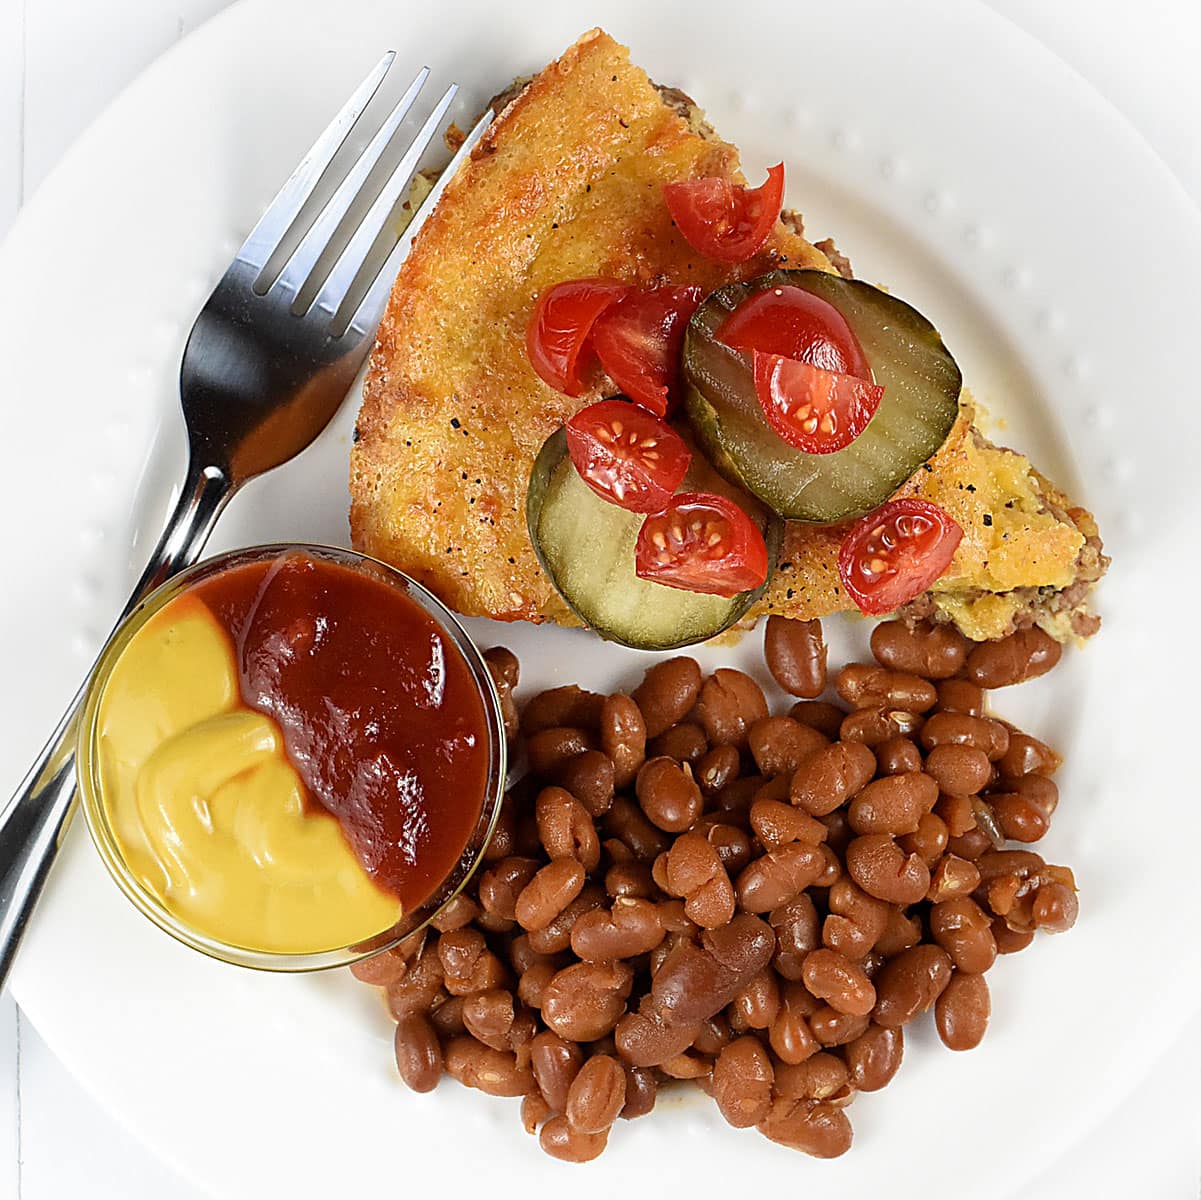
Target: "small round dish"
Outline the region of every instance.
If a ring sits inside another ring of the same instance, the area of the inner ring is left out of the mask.
[[[280,543],[235,550],[198,563],[157,588],[121,624],[104,649],[91,678],[80,723],[77,752],[80,797],[90,835],[108,871],[125,895],[144,915],[177,940],[209,956],[240,966],[279,972],[305,972],[347,965],[386,949],[430,922],[459,892],[478,866],[498,819],[505,788],[506,745],[499,697],[484,659],[459,621],[435,596],[411,578],[370,557],[344,549],[321,545]],[[431,619],[448,644],[459,653],[482,704],[486,739],[484,753],[486,776],[479,814],[455,863],[430,895],[388,927],[350,944],[298,952],[257,949],[222,939],[190,925],[131,869],[106,798],[100,751],[102,702],[117,663],[141,630],[169,603],[228,572],[258,564],[276,565],[298,557],[342,567],[399,591]]]

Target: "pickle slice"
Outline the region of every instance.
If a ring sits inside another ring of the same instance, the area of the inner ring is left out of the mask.
[[[527,521],[531,540],[540,564],[574,614],[604,638],[631,647],[648,650],[668,649],[702,641],[717,635],[741,618],[761,594],[763,587],[728,598],[670,587],[637,577],[635,570],[635,543],[646,515],[630,512],[599,498],[582,480],[569,458],[565,434],[561,428],[547,440],[534,463],[527,495]],[[710,491],[735,499],[763,530],[769,556],[768,580],[774,571],[782,536],[782,524],[772,512],[722,479],[697,453],[679,491]]]
[[[868,284],[817,270],[776,271],[745,283],[728,285],[707,297],[692,318],[686,336],[683,359],[686,413],[702,450],[726,477],[747,490],[783,517],[813,523],[832,523],[860,516],[885,502],[945,441],[957,418],[962,375],[934,326],[910,306]],[[843,315],[862,346],[876,382],[884,387],[882,403],[862,434],[848,447],[827,455],[810,455],[784,442],[768,425],[756,396],[750,354],[725,346],[715,335],[730,313],[752,294],[786,285],[803,288],[829,302]]]

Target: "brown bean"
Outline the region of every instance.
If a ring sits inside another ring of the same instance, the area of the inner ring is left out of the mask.
[[[984,752],[991,762],[1000,759],[1008,749],[1009,733],[1004,725],[988,718],[973,717],[966,714],[950,712],[938,712],[927,719],[921,730],[920,741],[924,748],[929,751],[940,745],[953,744],[970,746]]]
[[[410,960],[397,946],[351,964],[350,971],[356,978],[365,983],[377,986],[387,986],[400,980],[408,970]]]
[[[756,721],[748,730],[748,744],[759,771],[769,778],[792,773],[808,755],[827,744],[827,739],[815,729],[783,716],[768,716]]]
[[[600,1054],[587,1059],[572,1082],[567,1095],[565,1114],[572,1128],[578,1132],[596,1134],[606,1130],[616,1121],[625,1103],[626,1075],[618,1059],[606,1054]]]
[[[977,827],[977,811],[970,797],[941,795],[933,811],[944,823],[951,838],[961,836]]]
[[[547,1026],[564,1038],[577,1041],[594,1041],[611,1032],[625,1010],[625,1003],[633,985],[633,970],[624,962],[607,963],[577,963],[558,972],[549,983],[543,996],[542,1017]]]
[[[789,694],[810,699],[820,696],[826,685],[827,663],[827,649],[824,643],[821,622],[817,620],[798,621],[772,614],[766,623],[764,637],[764,658],[768,669],[779,686]]]
[[[581,915],[571,931],[571,948],[580,959],[593,962],[632,958],[652,950],[662,941],[665,934],[656,904],[648,899],[618,898],[610,910],[596,909]]]
[[[658,1068],[663,1074],[672,1079],[693,1080],[700,1083],[711,1074],[712,1062],[704,1056],[685,1051],[663,1061]]]
[[[778,1096],[793,1100],[821,1100],[833,1103],[845,1102],[854,1095],[849,1086],[849,1072],[844,1060],[829,1052],[822,1051],[797,1064],[780,1064],[775,1070],[775,1091]]]
[[[572,858],[562,858],[554,860],[539,870],[518,896],[515,915],[519,924],[528,931],[542,930],[582,892],[585,880],[585,871],[581,863]]]
[[[522,733],[528,738],[546,729],[565,726],[592,730],[598,722],[604,697],[581,689],[576,685],[566,685],[541,692],[524,703],[520,725]]]
[[[626,1075],[626,1100],[620,1115],[622,1119],[631,1120],[647,1115],[653,1110],[657,1096],[657,1080],[653,1069],[633,1066],[623,1061],[622,1065]]]
[[[614,787],[621,789],[629,786],[645,758],[647,731],[643,713],[633,698],[622,693],[605,697],[601,707],[600,720],[601,748],[614,764]]]
[[[523,1096],[536,1087],[531,1068],[519,1066],[514,1053],[496,1050],[477,1041],[472,1037],[464,1035],[450,1038],[444,1050],[446,1072],[465,1086],[475,1088],[493,1096]]]
[[[428,1013],[445,994],[444,983],[444,971],[433,941],[425,945],[403,977],[387,986],[386,995],[389,1010],[394,1019],[399,1020],[411,1015]]]
[[[485,912],[492,913],[511,921],[518,915],[518,897],[538,871],[538,860],[523,858],[514,855],[502,860],[480,876],[477,894]]]
[[[678,899],[667,899],[659,902],[657,906],[661,923],[666,931],[670,934],[684,934],[691,940],[699,927],[686,915],[683,902]],[[659,949],[665,949],[662,945]]]
[[[689,769],[666,757],[655,757],[647,760],[637,774],[636,791],[639,803],[648,820],[658,828],[670,833],[679,833],[690,828],[700,816],[703,805],[702,794]]]
[[[849,879],[843,878],[830,888],[827,898],[829,911],[822,928],[822,940],[825,945],[853,961],[861,961],[871,950],[886,930],[891,906],[865,892]]]
[[[537,776],[552,777],[561,769],[568,760],[584,752],[595,748],[592,735],[579,727],[553,726],[539,731],[526,739],[526,751],[531,772]]]
[[[993,848],[993,841],[984,830],[979,828],[973,828],[961,835],[949,837],[947,848],[948,852],[962,859],[974,862],[983,853]]]
[[[980,883],[980,874],[975,864],[952,853],[947,853],[939,859],[932,872],[931,885],[926,898],[936,903],[960,896],[969,896]]]
[[[521,1102],[520,1111],[522,1125],[526,1133],[532,1136],[537,1134],[539,1126],[551,1117],[553,1112],[551,1107],[539,1092],[534,1092],[523,1097]]]
[[[619,838],[628,846],[638,860],[649,863],[670,846],[670,839],[659,829],[650,823],[639,806],[624,796],[617,796],[605,818],[605,827],[610,834]]]
[[[959,744],[942,744],[934,747],[927,756],[925,766],[926,773],[932,777],[943,792],[957,796],[972,796],[980,792],[991,781],[992,767],[987,755],[983,750],[971,746]]]
[[[920,816],[916,830],[899,838],[898,843],[905,854],[917,854],[928,867],[932,868],[944,854],[949,840],[949,831],[945,822],[934,811]]]
[[[702,678],[700,667],[694,659],[687,657],[677,657],[654,664],[647,671],[641,683],[631,695],[643,715],[646,737],[655,737],[683,719],[695,704],[701,688]]]
[[[737,750],[732,745],[724,745],[711,748],[694,766],[694,775],[703,793],[707,796],[712,796],[737,777],[740,767],[740,758]]]
[[[598,1133],[584,1133],[573,1128],[565,1116],[552,1116],[542,1127],[539,1134],[539,1143],[542,1150],[550,1156],[565,1162],[580,1163],[591,1161],[598,1157],[605,1149],[609,1134],[608,1129]]]
[[[1005,876],[1011,875],[1021,879],[1040,875],[1048,867],[1042,856],[1032,851],[1012,850],[992,850],[984,853],[975,861],[980,874],[982,883],[986,885]]]
[[[803,962],[808,953],[821,944],[821,932],[820,919],[812,899],[803,893],[771,912],[768,919],[776,934],[776,950],[772,964],[780,976],[788,980],[800,980],[803,972]]]
[[[437,954],[445,977],[460,980],[469,980],[475,972],[480,961],[488,952],[486,939],[480,931],[475,929],[462,929],[441,934],[436,943]]]
[[[872,1017],[878,1024],[890,1027],[902,1026],[933,1005],[951,977],[952,967],[950,958],[941,947],[920,943],[899,954],[888,962],[874,979],[878,1000]]]
[[[870,708],[898,709],[914,713],[922,713],[933,707],[937,698],[936,690],[928,680],[911,673],[894,671],[870,664],[852,663],[842,668],[836,677],[835,687],[842,699],[855,709]]]
[[[1011,929],[1003,917],[997,916],[992,923],[992,928],[999,954],[1009,954],[1018,952],[1029,946],[1033,942],[1035,930],[1031,929]]]
[[[856,742],[838,742],[813,752],[799,765],[791,780],[790,801],[814,816],[822,816],[832,812],[860,790],[871,780],[876,768],[875,757],[867,747]]]
[[[1004,838],[1023,843],[1033,843],[1045,836],[1050,827],[1049,813],[1026,798],[1015,793],[989,795],[988,800]]]
[[[872,833],[855,838],[846,848],[846,867],[852,878],[867,893],[887,902],[905,905],[923,899],[930,885],[930,872],[924,862],[915,854],[906,854],[892,837],[885,833]]]
[[[431,921],[431,926],[440,932],[444,932],[465,927],[478,918],[480,911],[479,906],[465,893],[459,893],[443,905]]]
[[[715,817],[707,826],[703,820],[698,824],[697,831],[702,832],[716,852],[727,872],[737,873],[751,860],[756,850],[747,831],[735,825],[727,823],[727,815],[721,818]]]
[[[753,830],[766,849],[771,850],[793,841],[803,841],[813,844],[825,841],[828,831],[820,821],[798,808],[779,800],[756,799],[750,808],[750,822]]]
[[[673,726],[647,743],[646,756],[651,759],[662,757],[671,759],[680,764],[695,764],[707,753],[709,746],[704,729],[699,725],[692,722],[683,722]]]
[[[487,649],[483,652],[483,656],[493,677],[501,681],[511,689],[518,686],[520,674],[520,668],[519,661],[514,653],[506,647],[498,645]]]
[[[801,983],[793,981],[786,984],[782,990],[778,1011],[768,1030],[769,1043],[773,1052],[782,1063],[794,1065],[801,1063],[818,1052],[820,1046],[809,1025],[809,1015],[816,1010],[817,1001]]]
[[[722,1115],[732,1127],[745,1128],[758,1124],[766,1116],[771,1104],[774,1073],[768,1053],[755,1036],[747,1035],[733,1041],[720,1052],[713,1068],[713,1096]]]
[[[881,775],[895,775],[922,770],[923,764],[921,752],[910,737],[898,736],[889,738],[878,745],[875,749],[878,770]]]
[[[766,700],[758,684],[743,672],[728,668],[719,668],[703,684],[695,706],[696,718],[702,726],[711,745],[732,744],[741,750],[746,747],[748,731],[755,722],[768,715]]]
[[[704,834],[693,830],[677,838],[666,858],[666,892],[684,899],[684,913],[696,924],[706,928],[724,926],[733,917],[735,906],[735,892],[717,851]]]
[[[775,972],[769,969],[758,973],[741,989],[732,1002],[731,1011],[743,1029],[768,1029],[778,1014],[780,1003],[780,986]]]
[[[853,1134],[849,1119],[842,1108],[818,1102],[776,1099],[768,1115],[757,1128],[771,1140],[814,1157],[826,1159],[837,1157],[847,1152],[852,1144]]]
[[[724,1047],[730,1043],[734,1035],[729,1022],[723,1013],[719,1013],[703,1022],[693,1044],[693,1050],[703,1056],[716,1057]]]
[[[986,1031],[991,1011],[990,993],[987,982],[982,975],[966,974],[956,970],[936,1001],[935,1016],[939,1037],[949,1049],[960,1051],[972,1049],[980,1043]]]
[[[958,712],[973,716],[980,717],[985,716],[986,706],[984,692],[979,686],[967,680],[955,678],[940,681],[937,687],[938,697],[937,712]]]
[[[812,951],[805,960],[802,979],[809,992],[840,1012],[856,1015],[867,1015],[875,1005],[875,989],[861,967],[836,951],[823,948]]]
[[[934,680],[946,679],[958,673],[967,659],[971,643],[951,625],[919,623],[909,628],[903,621],[895,620],[879,624],[872,630],[871,647],[873,654],[883,666]]]
[[[700,1027],[700,1022],[670,1023],[648,1011],[652,1006],[649,996],[644,998],[637,1012],[626,1013],[618,1023],[614,1032],[617,1050],[624,1060],[635,1067],[649,1067],[656,1066],[684,1052],[692,1043]]]
[[[465,1030],[482,1043],[495,1049],[504,1050],[511,1049],[508,1036],[513,1025],[515,1012],[512,993],[502,989],[492,989],[463,997],[462,1018]]]
[[[396,1064],[402,1080],[411,1090],[422,1093],[431,1091],[437,1084],[443,1070],[443,1056],[441,1046],[434,1028],[425,1016],[414,1014],[401,1019],[397,1024],[394,1041]]]
[[[1033,902],[1033,919],[1036,927],[1050,933],[1063,932],[1073,927],[1078,915],[1078,898],[1074,889],[1063,882],[1054,881],[1049,883],[1043,883],[1038,889]]]
[[[820,1046],[829,1047],[845,1045],[857,1038],[866,1031],[870,1019],[864,1015],[842,1013],[828,1004],[822,1006],[809,1017],[809,1025],[814,1037]]]
[[[568,759],[557,771],[554,777],[557,783],[574,797],[592,818],[606,813],[612,802],[615,788],[615,769],[610,757],[598,750],[587,750]]]
[[[964,668],[967,678],[982,688],[991,689],[1013,685],[1045,674],[1058,663],[1062,655],[1062,645],[1037,626],[1019,630],[999,641],[979,643],[969,654]]]
[[[1003,783],[1012,787],[1021,779],[1029,775],[1050,776],[1058,769],[1062,761],[1060,756],[1046,744],[1026,733],[1015,731],[1011,733],[1009,748],[997,764]]]
[[[858,709],[847,715],[840,724],[839,737],[845,742],[857,742],[873,749],[895,737],[915,734],[922,726],[922,716],[903,710],[879,707]]]
[[[580,915],[605,904],[605,895],[601,888],[593,884],[586,884],[579,896],[544,928],[530,933],[530,945],[535,951],[545,954],[556,954],[569,948],[571,930]]]
[[[997,947],[991,928],[991,919],[970,896],[961,896],[937,903],[931,907],[928,918],[932,937],[948,954],[956,968],[966,973],[981,974],[991,967],[997,955]]]
[[[838,739],[841,722],[847,715],[845,710],[830,702],[815,700],[801,700],[791,707],[788,714],[792,719],[817,730],[830,740]]]
[[[546,987],[557,972],[558,968],[553,960],[548,960],[534,963],[521,972],[517,991],[518,999],[524,1004],[535,1009],[541,1009]]]
[[[565,1109],[569,1090],[583,1062],[583,1054],[579,1044],[566,1040],[550,1030],[545,1030],[536,1034],[531,1043],[531,1070],[540,1090],[553,1111],[560,1112]]]
[[[904,1045],[903,1030],[899,1027],[886,1027],[873,1022],[863,1034],[845,1046],[844,1052],[851,1084],[859,1091],[866,1092],[880,1090],[890,1082],[901,1066]]]
[[[938,798],[938,786],[930,776],[919,771],[880,778],[866,785],[850,803],[848,817],[851,827],[859,834],[886,834],[897,835],[916,832],[921,816],[932,809]]]
[[[739,906],[747,913],[766,913],[786,903],[815,881],[825,870],[825,859],[816,847],[800,842],[784,845],[754,860],[739,873],[735,886]]]
[[[605,889],[612,898],[628,898],[655,899],[658,894],[658,888],[654,883],[649,869],[645,864],[633,861],[615,863],[605,874]]]
[[[592,818],[581,802],[568,791],[560,787],[548,787],[539,792],[536,803],[536,819],[540,840],[549,859],[573,859],[579,862],[586,872],[594,870],[599,863],[600,845]]]

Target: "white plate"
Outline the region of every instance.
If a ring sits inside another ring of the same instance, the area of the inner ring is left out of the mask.
[[[7,571],[0,606],[6,685],[0,704],[4,780],[16,781],[98,646],[165,514],[183,454],[174,383],[186,329],[247,227],[308,142],[385,45],[467,83],[464,116],[513,75],[539,67],[590,24],[601,20],[655,76],[690,90],[756,171],[782,155],[789,165],[789,200],[803,209],[815,237],[834,232],[864,278],[885,280],[937,322],[1006,435],[1096,511],[1116,564],[1099,597],[1107,628],[1088,651],[998,705],[1068,751],[1049,856],[1076,868],[1084,901],[1079,927],[995,968],[993,1028],[979,1052],[951,1057],[927,1029],[913,1036],[900,1081],[852,1108],[858,1143],[845,1159],[820,1165],[723,1126],[704,1098],[667,1100],[653,1118],[620,1128],[601,1162],[569,1173],[518,1132],[516,1105],[444,1085],[433,1098],[406,1094],[390,1066],[390,1025],[369,991],[343,975],[284,979],[226,968],[176,946],[135,913],[106,878],[80,824],[73,829],[14,976],[18,999],[54,1048],[98,1098],[187,1175],[219,1195],[337,1194],[493,1176],[497,1196],[568,1178],[581,1195],[609,1195],[617,1182],[668,1160],[678,1187],[700,1195],[784,1179],[863,1193],[886,1184],[895,1200],[928,1195],[929,1174],[896,1169],[919,1139],[937,1136],[941,1177],[971,1170],[980,1196],[1006,1195],[1134,1088],[1147,1052],[1182,1024],[1198,997],[1194,854],[1201,828],[1187,747],[1196,703],[1180,661],[1180,626],[1155,601],[1196,594],[1198,501],[1193,478],[1201,419],[1185,374],[1201,304],[1201,228],[1194,210],[1158,160],[1086,86],[1046,52],[981,7],[947,0],[791,5],[660,4],[615,0],[578,12],[476,3],[398,6],[393,0],[245,0],[168,54],[95,124],[24,213],[0,256],[0,340],[5,468],[0,484]],[[281,537],[345,541],[346,465],[353,401],[319,443],[292,465],[246,489],[223,520],[212,549]],[[532,685],[577,678],[600,688],[630,683],[646,659],[575,632],[478,626],[480,638],[514,645]],[[702,654],[706,662],[753,662],[758,638]],[[844,646],[863,633],[849,620],[829,624]]]

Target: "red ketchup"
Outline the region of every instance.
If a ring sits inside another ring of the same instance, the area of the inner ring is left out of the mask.
[[[425,902],[452,871],[481,815],[489,768],[488,728],[482,698],[465,659],[433,618],[399,589],[346,566],[297,552],[273,561],[232,568],[198,585],[196,593],[230,634],[235,649],[243,702],[275,720],[283,731],[287,755],[308,790],[307,803],[322,806],[337,818],[351,849],[377,885],[396,895],[407,913]]]

